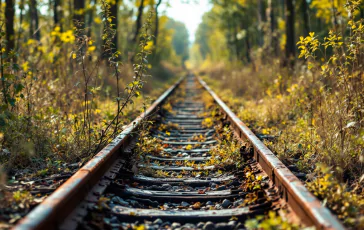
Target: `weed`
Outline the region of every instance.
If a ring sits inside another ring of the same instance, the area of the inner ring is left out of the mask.
[[[354,227],[355,226],[361,228],[364,226],[364,219],[359,217],[364,214],[364,196],[363,191],[361,191],[357,188],[358,191],[352,190],[354,191],[349,192],[347,186],[341,184],[337,181],[332,173],[330,168],[320,164],[315,168],[316,177],[311,181],[306,183],[309,190],[321,200],[322,200],[324,205],[325,205],[337,215],[346,225]]]
[[[294,230],[303,229],[300,226],[290,222],[282,215],[278,215],[275,211],[270,211],[267,216],[257,216],[256,218],[248,220],[245,223],[245,227],[250,230],[259,229],[266,230],[275,229],[290,230]]]
[[[227,169],[231,167],[235,168],[239,168],[244,165],[244,161],[241,155],[241,150],[244,145],[240,141],[235,139],[231,131],[225,126],[221,135],[221,139],[218,140],[218,144],[212,148],[209,152],[211,156],[210,160],[205,165],[214,165],[220,168]]]

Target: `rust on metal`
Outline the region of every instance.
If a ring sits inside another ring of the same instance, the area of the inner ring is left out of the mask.
[[[284,198],[293,210],[308,227],[313,225],[318,229],[345,229],[338,219],[325,207],[321,203],[304,185],[263,143],[228,107],[212,90],[200,77],[198,79],[201,85],[206,89],[223,111],[231,122],[235,132],[242,138],[250,142],[254,149],[254,157],[272,181],[277,187]]]
[[[99,180],[109,167],[112,161],[116,159],[120,150],[127,143],[131,133],[138,128],[138,126],[144,118],[149,116],[158,109],[170,94],[177,88],[184,78],[183,76],[172,86],[166,91],[143,113],[139,116],[130,124],[109,144],[105,147],[93,158],[53,193],[18,223],[14,228],[17,230],[40,229],[58,229],[58,227],[73,209],[79,204],[92,188]]]

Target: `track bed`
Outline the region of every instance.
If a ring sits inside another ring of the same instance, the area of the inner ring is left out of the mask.
[[[291,221],[304,226],[314,226],[324,229],[342,229],[340,223],[306,190],[302,184],[243,124],[213,93],[209,94],[215,105],[207,104],[205,95],[210,89],[190,74],[185,80],[171,88],[144,114],[155,123],[146,132],[140,117],[123,133],[77,173],[63,186],[18,225],[18,229],[177,229],[245,229],[244,224],[246,220],[273,212],[283,213]],[[217,154],[234,148],[234,156]],[[232,132],[227,131],[228,126]]]

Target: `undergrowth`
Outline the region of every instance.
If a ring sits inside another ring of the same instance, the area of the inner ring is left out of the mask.
[[[150,11],[140,34],[139,51],[136,55],[135,64],[121,63],[119,58],[120,52],[115,49],[112,43],[116,30],[111,22],[110,7],[108,1],[101,1],[104,32],[101,36],[104,44],[102,56],[95,54],[94,38],[88,37],[83,26],[83,22],[75,22],[74,31],[61,32],[59,27],[55,27],[53,32],[43,39],[43,43],[30,39],[17,54],[1,49],[1,71],[2,77],[1,84],[0,125],[0,162],[10,173],[17,168],[37,169],[47,167],[47,159],[53,162],[60,161],[71,163],[77,161],[85,162],[102,148],[134,118],[145,108],[141,91],[147,80],[148,63],[147,58],[151,51],[147,49],[148,43],[152,39],[151,32],[153,14]],[[3,31],[0,31],[0,42],[2,48],[6,42]],[[48,46],[48,42],[52,42],[54,46]]]
[[[350,15],[347,25],[347,34],[342,34],[334,29],[323,39],[312,32],[306,37],[301,37],[297,44],[300,51],[300,57],[305,58],[305,62],[298,63],[293,70],[280,67],[278,59],[267,60],[259,68],[259,72],[244,67],[233,65],[216,65],[200,70],[205,80],[234,111],[265,143],[284,163],[307,175],[308,180],[307,185],[347,226],[355,228],[364,224],[362,219],[364,194],[363,192],[364,130],[363,108],[364,104],[363,77],[364,33],[363,18],[355,19],[355,11],[360,1],[348,1],[346,8]],[[330,172],[323,170],[323,165],[330,168]]]

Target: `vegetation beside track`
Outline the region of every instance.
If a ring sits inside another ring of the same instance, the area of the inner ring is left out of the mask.
[[[73,1],[55,1],[55,10],[69,16],[61,20],[54,15],[54,22],[49,22],[55,12],[41,3],[37,10],[37,1],[15,4],[15,1],[6,1],[6,7],[0,2],[0,24],[5,25],[0,28],[0,70],[1,74],[0,115],[0,228],[9,228],[43,200],[118,134],[154,100],[182,75],[183,69],[180,65],[182,60],[186,58],[186,47],[182,45],[187,37],[184,25],[160,14],[159,29],[160,35],[168,38],[160,41],[158,49],[153,44],[158,38],[153,36],[155,29],[155,14],[153,9],[141,11],[143,19],[134,33],[133,45],[126,48],[122,46],[134,26],[133,16],[123,18],[127,23],[123,26],[130,29],[120,30],[119,13],[112,10],[125,5],[119,1],[107,1],[93,2],[81,9],[75,11],[65,6],[72,5]],[[22,21],[26,10],[39,12],[40,16],[30,13],[27,17],[42,24],[36,31],[31,31],[34,26]],[[20,7],[21,11],[16,11],[15,17],[20,20],[19,25],[6,16],[11,12],[11,7]],[[180,38],[172,37],[177,25]],[[81,3],[86,1],[74,1],[74,9]],[[176,53],[176,47],[184,54]],[[153,80],[150,75],[157,75]],[[147,3],[153,8],[153,3]],[[127,6],[132,8],[137,6],[133,5]],[[10,31],[11,26],[15,31]]]
[[[306,181],[309,189],[318,197],[349,227],[360,228],[364,226],[364,180],[363,153],[364,147],[363,92],[363,61],[364,49],[363,42],[364,34],[363,19],[355,17],[358,2],[350,1],[346,7],[351,16],[347,21],[347,28],[350,28],[350,33],[344,40],[341,33],[332,30],[324,37],[311,33],[306,37],[301,37],[297,44],[300,51],[300,57],[304,58],[306,62],[296,63],[294,70],[282,67],[279,59],[273,59],[257,67],[259,71],[249,67],[233,64],[206,64],[198,72],[204,79],[234,111],[265,143],[282,161],[302,179]]]

